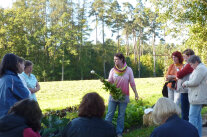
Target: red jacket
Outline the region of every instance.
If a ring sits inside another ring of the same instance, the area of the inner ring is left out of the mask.
[[[186,64],[184,67],[184,68],[177,72],[177,78],[181,79],[185,76],[193,72],[193,68],[189,65],[191,64]]]

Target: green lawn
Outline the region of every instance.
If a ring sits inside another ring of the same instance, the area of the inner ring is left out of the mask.
[[[89,92],[96,92],[100,94],[104,99],[106,105],[107,106],[109,93],[104,91],[102,88],[102,83],[98,80],[81,80],[79,81],[72,81],[44,82],[40,82],[41,90],[36,94],[41,108],[44,111],[48,109],[52,109],[53,110],[65,108],[69,106],[71,106],[78,105],[85,94]],[[161,91],[164,80],[163,78],[142,78],[138,79],[135,79],[136,86],[139,96],[144,100],[149,101],[149,105],[150,105],[154,104],[159,97],[161,97]],[[134,101],[134,94],[131,88],[130,90],[130,99]]]
[[[102,83],[98,80],[79,80],[79,81],[49,82],[40,82],[41,90],[36,94],[41,108],[44,112],[49,109],[52,110],[57,110],[65,108],[69,106],[71,106],[78,105],[85,94],[89,92],[98,92],[103,98],[105,102],[105,103],[107,107],[109,93],[105,92],[102,88]],[[144,99],[143,100],[148,102],[148,105],[152,105],[156,103],[157,99],[160,97],[162,97],[161,93],[162,87],[164,83],[164,79],[163,77],[161,78],[145,78],[135,79],[136,87],[140,98]],[[135,128],[124,132],[124,137],[149,137],[154,128],[155,127],[143,127],[139,128],[137,127],[133,127]],[[134,94],[131,88],[130,90],[130,98],[133,102],[134,100]],[[207,113],[207,109],[206,107],[202,110],[202,114]]]
[[[57,110],[65,108],[69,106],[71,106],[78,105],[85,94],[89,92],[98,92],[103,98],[105,102],[105,103],[107,107],[109,93],[103,90],[102,87],[102,83],[98,80],[80,80],[80,81],[48,82],[40,82],[41,90],[36,94],[41,108],[44,112],[49,109],[52,110]],[[135,79],[136,87],[140,98],[148,102],[148,105],[152,105],[156,102],[158,98],[162,96],[161,93],[162,87],[164,82],[164,78],[142,78],[138,79]],[[134,127],[134,130],[131,130],[125,133],[124,132],[124,137],[148,137],[154,128],[154,127],[143,128]],[[131,88],[130,90],[130,98],[133,102],[134,100],[134,94]]]

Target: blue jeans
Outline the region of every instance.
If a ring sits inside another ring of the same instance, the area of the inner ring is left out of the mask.
[[[116,133],[118,134],[122,134],[122,133],[124,129],[124,124],[125,112],[127,105],[128,104],[124,102],[110,101],[109,100],[108,107],[108,111],[105,118],[106,121],[112,122],[113,117],[116,110],[117,105],[118,107],[118,116],[117,120]]]
[[[190,104],[189,118],[189,122],[197,128],[198,132],[200,137],[202,137],[202,120],[201,113],[202,105],[198,104],[200,105],[196,105]]]
[[[182,113],[181,111],[182,120],[183,119],[187,121],[189,121],[189,110],[190,106],[188,98],[188,93],[181,93],[181,109]]]

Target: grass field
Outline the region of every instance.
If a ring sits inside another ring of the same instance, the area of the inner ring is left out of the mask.
[[[109,93],[103,90],[102,87],[103,87],[102,83],[98,80],[81,80],[77,81],[73,81],[45,82],[40,82],[41,90],[36,94],[41,108],[43,110],[43,114],[46,110],[56,110],[63,109],[69,106],[71,106],[78,105],[85,94],[89,92],[96,92],[100,94],[103,98],[105,102],[106,106],[108,103],[108,99]],[[157,99],[162,96],[161,91],[164,83],[164,79],[163,77],[161,78],[143,78],[135,79],[136,87],[140,98],[148,102],[148,105],[152,105],[156,103]],[[124,137],[149,137],[154,128],[155,127],[146,127],[136,128],[136,126],[134,130],[130,130],[124,134]],[[134,94],[131,88],[130,90],[130,100],[134,101]],[[202,110],[202,114],[207,113],[207,109],[206,107]]]
[[[36,94],[41,108],[44,111],[49,109],[54,110],[65,108],[69,106],[71,106],[78,105],[85,94],[89,92],[96,92],[100,94],[104,99],[106,105],[107,106],[109,93],[103,90],[102,87],[102,83],[98,80],[82,80],[78,81],[73,81],[45,82],[40,82],[41,90]],[[139,96],[144,100],[149,101],[149,105],[150,105],[154,104],[159,97],[161,97],[161,90],[164,82],[164,78],[142,78],[138,79],[135,79],[136,86]],[[130,90],[130,99],[134,101],[134,94],[131,88]]]
[[[103,90],[102,87],[103,87],[102,83],[98,80],[82,80],[78,81],[73,81],[45,82],[40,82],[41,90],[36,94],[41,108],[43,111],[43,113],[48,110],[56,110],[63,109],[69,106],[79,105],[82,98],[86,93],[91,92],[96,92],[100,94],[103,98],[105,102],[106,106],[107,106],[108,102],[109,93]],[[161,93],[162,87],[164,82],[164,78],[141,78],[139,79],[135,79],[136,87],[140,98],[143,100],[148,102],[148,105],[152,105],[156,102],[158,98],[162,96]],[[131,129],[126,133],[124,133],[124,137],[134,137],[138,135],[140,137],[148,137],[151,133],[154,128],[155,127],[141,128],[142,129],[134,127],[136,128],[132,130]],[[130,90],[130,100],[134,102],[134,94],[131,88]]]

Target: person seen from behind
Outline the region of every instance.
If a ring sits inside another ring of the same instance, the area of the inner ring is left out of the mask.
[[[78,115],[79,117],[75,119],[72,120],[65,128],[63,132],[62,137],[116,137],[116,132],[114,126],[109,122],[102,119],[104,115],[105,109],[104,101],[100,95],[94,92],[90,92],[92,93],[87,93],[82,99],[81,103],[79,107]]]
[[[39,133],[39,132],[41,128],[41,124],[42,112],[37,102],[31,99],[25,99],[13,104],[15,105],[11,107],[8,113],[8,114],[1,118],[0,119],[0,137],[41,137]]]
[[[157,125],[160,125],[156,128],[155,128],[150,137],[199,137],[198,131],[197,130],[192,124],[187,121],[180,118],[179,116],[181,111],[179,107],[170,99],[165,97],[163,97],[158,100],[153,109],[153,110],[152,114],[153,120]]]

